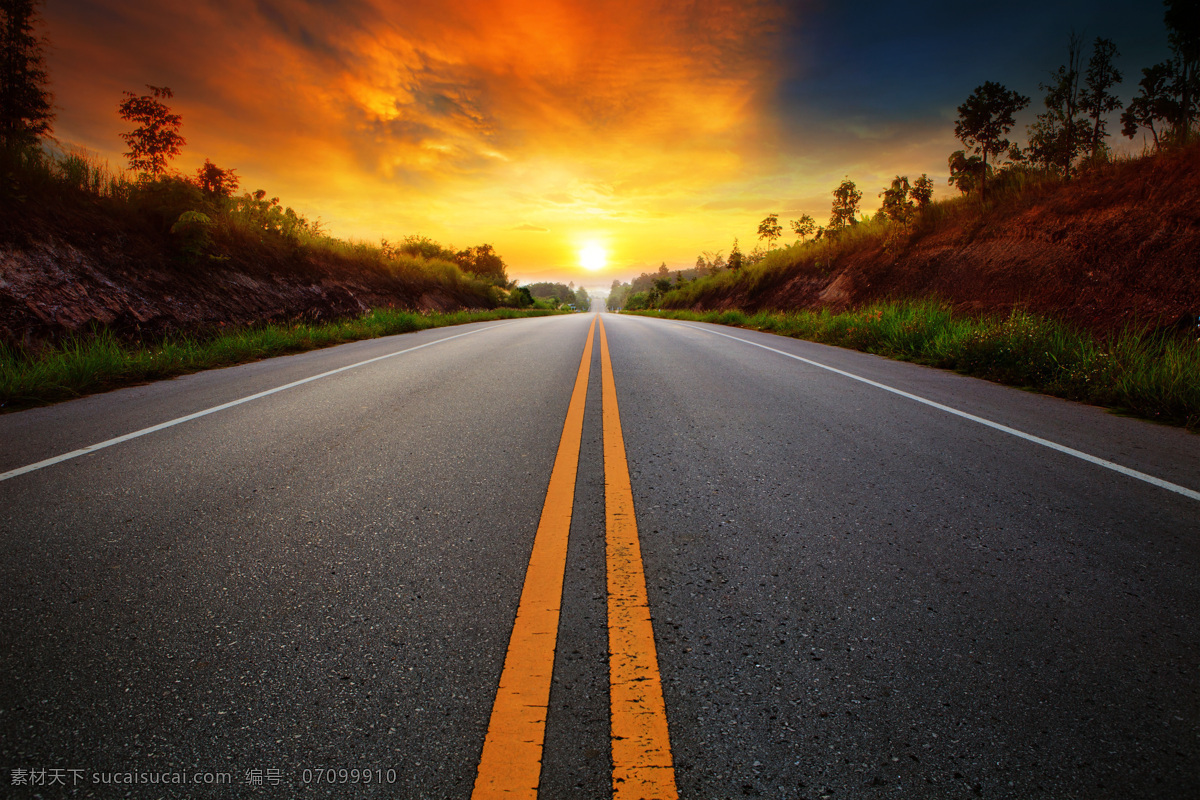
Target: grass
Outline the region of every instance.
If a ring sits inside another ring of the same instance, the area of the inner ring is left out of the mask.
[[[748,314],[738,311],[659,311],[637,312],[657,317],[706,322],[750,328],[948,369],[1065,398],[1103,406],[1126,413],[1200,432],[1200,343],[1193,339],[1128,331],[1104,340],[1056,321],[1017,311],[1006,317],[955,316],[947,307],[931,302],[874,304],[855,311],[833,314],[827,311],[767,312]]]
[[[956,242],[991,236],[1003,230],[1007,220],[1037,207],[1048,230],[1075,222],[1081,215],[1112,208],[1164,204],[1165,215],[1161,230],[1143,234],[1171,238],[1174,225],[1191,225],[1190,210],[1177,211],[1163,200],[1192,190],[1186,179],[1200,154],[1200,139],[1183,147],[1172,147],[1139,156],[1113,156],[1080,170],[1070,183],[1051,171],[1025,165],[1006,169],[988,180],[986,201],[975,194],[937,199],[918,212],[907,229],[876,215],[835,232],[826,231],[824,236],[770,250],[761,260],[737,270],[725,269],[675,286],[661,297],[660,307],[670,309],[699,309],[732,304],[750,308],[766,306],[765,297],[794,278],[830,278],[845,267],[846,260],[865,251],[876,251],[883,262],[903,258],[926,237],[949,231]]]
[[[306,351],[348,342],[438,327],[491,320],[550,315],[553,311],[504,309],[433,314],[391,309],[377,309],[362,317],[316,324],[305,323],[275,324],[232,329],[210,337],[171,336],[153,343],[124,343],[107,330],[94,331],[91,335],[76,337],[35,353],[0,344],[0,412],[48,404],[125,386],[292,353]]]
[[[726,269],[674,287],[662,297],[662,306],[666,308],[680,308],[693,307],[723,298],[737,296],[741,302],[753,305],[761,295],[785,282],[799,271],[808,271],[818,275],[831,275],[838,260],[861,249],[878,245],[899,230],[881,218],[862,222],[820,239],[798,242],[769,251],[762,259],[739,270]]]
[[[319,220],[313,222],[260,191],[224,196],[205,192],[191,177],[173,173],[151,178],[112,168],[106,161],[82,150],[61,151],[48,146],[17,151],[0,151],[0,236],[19,240],[29,235],[31,219],[49,218],[53,225],[69,224],[70,232],[86,243],[96,236],[134,240],[161,254],[157,268],[186,269],[201,277],[210,269],[272,270],[278,273],[315,271],[332,278],[371,272],[404,285],[412,298],[433,290],[447,293],[464,308],[511,305],[509,293],[496,282],[463,269],[455,260],[455,251],[417,237],[407,237],[396,247],[339,239],[326,232]],[[426,246],[419,252],[410,252],[416,239]]]

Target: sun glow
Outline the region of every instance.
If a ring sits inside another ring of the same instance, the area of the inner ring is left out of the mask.
[[[603,269],[607,263],[607,254],[604,248],[598,244],[593,242],[585,245],[581,250],[579,254],[579,261],[581,266],[588,271],[597,271]]]

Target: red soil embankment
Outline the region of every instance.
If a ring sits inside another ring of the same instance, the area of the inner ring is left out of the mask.
[[[1035,187],[983,213],[966,206],[951,210],[931,231],[894,238],[890,244],[881,237],[842,251],[819,267],[817,258],[805,256],[753,291],[736,284],[720,294],[700,298],[695,310],[738,308],[749,310],[803,308],[840,310],[886,299],[938,298],[968,313],[1005,313],[1018,308],[1069,321],[1101,333],[1126,327],[1143,328],[1172,323],[1185,314],[1200,314],[1200,147],[1107,166],[1086,173],[1073,182]]]

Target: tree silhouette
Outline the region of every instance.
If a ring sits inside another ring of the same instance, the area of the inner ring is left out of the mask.
[[[1079,86],[1082,62],[1081,38],[1073,34],[1069,38],[1067,63],[1051,74],[1051,82],[1038,85],[1046,94],[1043,101],[1046,109],[1028,129],[1029,148],[1033,161],[1047,168],[1058,170],[1066,179],[1070,178],[1075,158],[1083,147],[1085,136],[1085,123],[1075,117],[1080,111],[1081,98]]]
[[[490,244],[483,244],[457,252],[454,259],[462,269],[489,280],[495,285],[502,286],[508,283],[506,267],[501,257]]]
[[[738,270],[744,265],[744,256],[739,247],[737,238],[735,237],[732,248],[728,257],[728,265],[731,270]]]
[[[968,194],[979,185],[981,175],[984,169],[982,160],[977,155],[967,156],[965,150],[958,150],[951,154],[948,160],[949,176],[949,183],[959,189],[962,194]]]
[[[133,132],[120,134],[130,149],[124,155],[128,158],[131,169],[149,177],[157,177],[165,173],[168,160],[179,154],[181,148],[186,142],[179,132],[181,117],[173,112],[159,100],[173,98],[173,92],[169,88],[146,85],[152,94],[139,96],[127,91],[123,93],[126,99],[118,106],[120,118],[140,125]]]
[[[46,88],[48,80],[42,51],[45,41],[34,34],[34,25],[38,21],[36,10],[39,0],[0,0],[0,149],[11,152],[32,147],[44,136],[50,132],[54,115],[51,103],[52,98]]]
[[[1139,83],[1139,92],[1130,102],[1121,116],[1122,133],[1129,138],[1133,138],[1141,126],[1150,130],[1157,150],[1161,145],[1159,133],[1155,126],[1156,122],[1169,122],[1176,114],[1176,101],[1174,100],[1172,88],[1175,81],[1174,68],[1172,62],[1164,62],[1142,70],[1143,77]]]
[[[888,219],[903,225],[906,230],[915,211],[913,201],[909,198],[911,187],[906,176],[896,176],[890,187],[880,194],[883,199],[881,210]]]
[[[830,222],[828,226],[830,230],[838,230],[855,223],[855,218],[858,212],[858,204],[862,198],[862,193],[857,188],[854,182],[846,178],[833,192],[834,200],[832,205]]]
[[[1029,105],[1029,98],[1007,88],[998,83],[989,81],[978,87],[958,109],[959,117],[956,123],[955,134],[968,149],[982,157],[982,168],[979,174],[981,200],[985,197],[989,156],[997,156],[1009,149],[1010,143],[1006,137],[1014,124],[1014,114]]]
[[[780,237],[782,233],[782,228],[778,223],[778,214],[770,214],[762,221],[758,227],[758,239],[766,239],[768,248],[771,248],[774,240]]]
[[[1133,139],[1140,127],[1150,129],[1156,149],[1169,142],[1184,143],[1190,134],[1200,95],[1200,10],[1193,0],[1166,0],[1164,17],[1173,58],[1142,70],[1139,92],[1129,104],[1121,118],[1123,134]],[[1163,128],[1155,127],[1160,122]]]
[[[204,164],[197,172],[197,184],[208,196],[230,198],[238,187],[240,182],[233,169],[223,169],[218,167],[206,158]]]
[[[817,229],[817,225],[814,218],[807,214],[803,214],[798,220],[793,220],[790,224],[792,229],[800,240],[804,239],[808,236],[813,235]]]
[[[1168,42],[1175,56],[1175,72],[1178,103],[1178,114],[1174,133],[1179,144],[1186,142],[1196,110],[1197,96],[1200,92],[1200,5],[1194,0],[1165,0],[1164,21],[1168,30]]]
[[[1082,108],[1092,121],[1091,130],[1087,137],[1087,144],[1090,159],[1095,160],[1105,146],[1103,140],[1107,137],[1105,116],[1109,113],[1120,109],[1122,104],[1116,96],[1108,91],[1122,81],[1122,75],[1112,63],[1113,58],[1119,56],[1115,45],[1110,39],[1096,38],[1086,74],[1085,86],[1080,99]]]
[[[910,195],[918,210],[924,209],[931,201],[933,190],[933,182],[924,172],[920,177],[915,180],[912,185]]]

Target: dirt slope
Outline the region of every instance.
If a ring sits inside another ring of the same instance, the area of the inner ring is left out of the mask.
[[[1200,311],[1200,148],[1103,168],[1068,184],[1033,190],[981,217],[949,219],[929,232],[890,245],[875,241],[821,266],[806,258],[753,292],[739,289],[701,299],[695,309],[730,308],[848,308],[887,298],[941,297],[963,311],[1007,313],[1014,306],[1068,320],[1098,331],[1111,331],[1127,325],[1151,328]]]
[[[395,275],[337,256],[285,252],[250,241],[218,242],[216,249],[228,258],[189,264],[180,259],[171,240],[153,223],[111,213],[95,200],[52,198],[45,202],[8,204],[0,208],[0,340],[29,346],[103,324],[125,335],[155,335],[170,331],[202,331],[222,326],[297,318],[322,319],[356,315],[378,305],[437,311],[488,305],[489,299],[465,286],[452,286],[421,275]]]

